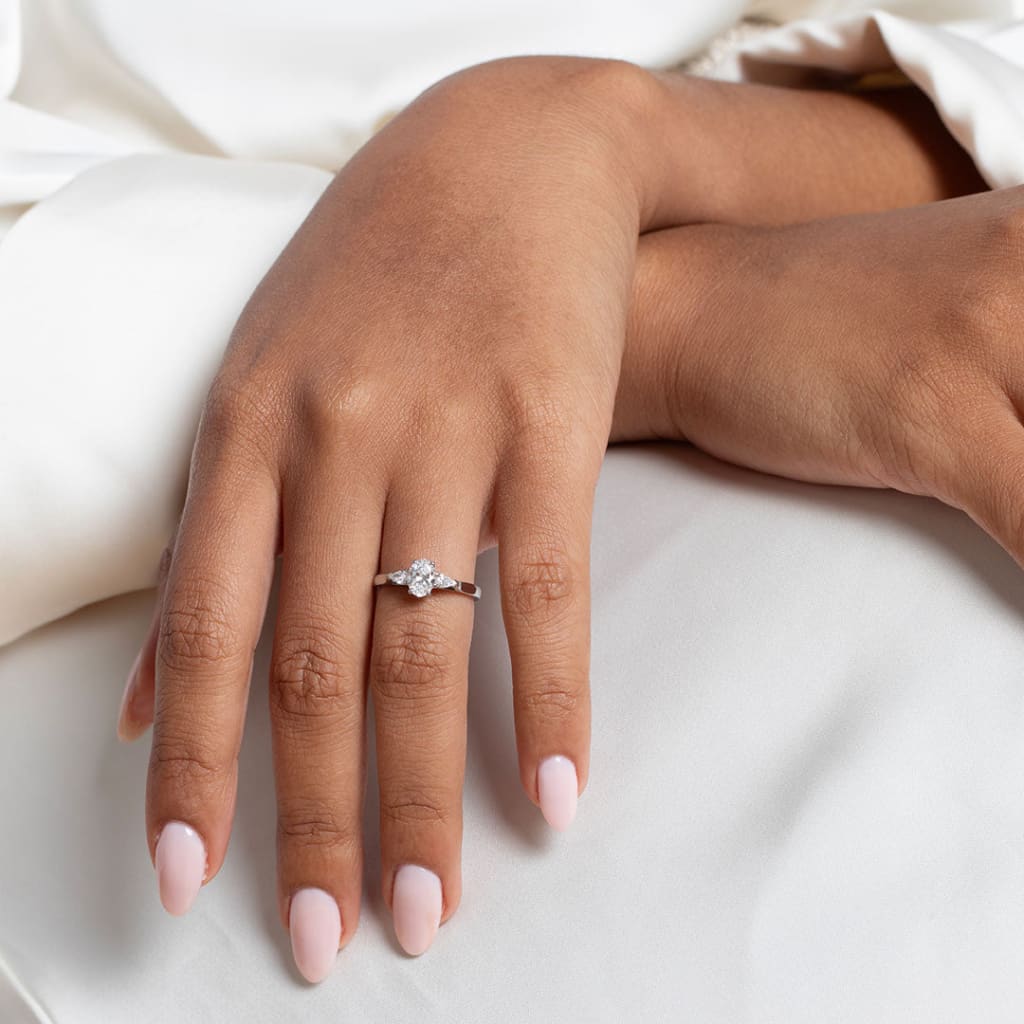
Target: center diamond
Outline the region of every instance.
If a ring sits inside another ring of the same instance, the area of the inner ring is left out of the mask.
[[[389,574],[388,579],[394,583],[407,586],[410,594],[417,597],[424,597],[430,594],[433,589],[445,589],[457,587],[457,581],[437,571],[435,563],[428,559],[415,559],[407,570],[398,570]]]

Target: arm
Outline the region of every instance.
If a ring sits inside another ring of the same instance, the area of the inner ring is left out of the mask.
[[[468,115],[466,134],[452,139],[453,161],[460,162],[468,148],[490,146],[496,128],[507,141],[535,131],[537,125],[559,120],[568,109],[588,127],[587,151],[615,165],[622,196],[628,193],[638,202],[638,233],[701,222],[768,225],[913,205],[983,190],[986,186],[967,154],[946,131],[929,99],[915,87],[858,92],[806,90],[715,81],[674,72],[650,71],[624,61],[518,56],[471,67],[440,82],[407,108],[425,134],[436,117],[447,120],[452,107],[463,106]],[[435,89],[442,102],[431,105]]]
[[[1024,427],[1024,374],[1021,369],[1020,314],[1024,299],[1019,266],[1024,246],[1024,187],[1018,186],[904,208],[770,227],[711,224],[671,228],[642,237],[612,439],[682,438],[725,460],[770,473],[811,482],[887,488],[936,498],[967,513],[1024,568]]]
[[[982,190],[986,187],[969,157],[944,128],[930,101],[916,88],[858,92],[820,91],[720,82],[660,71],[654,75],[659,99],[650,123],[660,143],[648,158],[648,173],[658,197],[646,230],[704,222],[769,225],[913,205]]]

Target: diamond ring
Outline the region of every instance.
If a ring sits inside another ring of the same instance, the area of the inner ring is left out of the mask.
[[[434,590],[450,590],[477,599],[481,597],[481,590],[476,584],[456,580],[438,571],[435,564],[432,560],[420,558],[413,561],[408,569],[402,569],[387,573],[376,574],[373,581],[374,586],[385,584],[407,587],[409,594],[419,598],[427,596]]]

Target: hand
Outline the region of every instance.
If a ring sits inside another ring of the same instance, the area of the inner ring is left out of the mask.
[[[613,437],[685,437],[709,453],[738,464],[800,480],[887,488],[934,497],[965,511],[1024,567],[1024,372],[1019,324],[1022,305],[1021,256],[1024,251],[1024,188],[1009,188],[910,208],[773,228],[706,226],[659,231],[641,240],[634,300]]]
[[[374,137],[337,177],[259,287],[239,320],[202,415],[180,527],[165,562],[156,619],[125,699],[120,731],[134,735],[155,718],[147,794],[147,833],[165,908],[181,914],[223,864],[235,800],[237,760],[254,648],[259,637],[277,551],[283,553],[270,692],[278,813],[279,906],[301,971],[312,981],[322,978],[357,926],[361,884],[366,682],[373,695],[379,768],[383,896],[405,950],[421,954],[460,901],[461,789],[465,755],[467,665],[474,601],[446,591],[419,600],[400,588],[371,586],[372,576],[429,556],[451,577],[472,581],[478,551],[500,544],[500,596],[511,656],[521,784],[555,829],[568,826],[589,771],[589,545],[593,494],[612,419],[644,199],[626,137],[645,112],[647,77],[629,64],[568,58],[523,58],[472,68],[430,89]]]
[[[638,231],[697,220],[770,222],[927,199],[939,186],[907,117],[918,104],[715,83],[647,73],[618,62],[533,57],[480,66],[440,83],[393,121],[341,173],[254,296],[239,323],[202,418],[179,535],[164,558],[154,623],[126,688],[118,732],[130,739],[156,718],[147,801],[147,833],[167,909],[182,913],[223,863],[234,799],[236,762],[249,673],[277,551],[284,554],[270,691],[279,810],[279,905],[304,974],[320,978],[356,928],[360,889],[364,684],[368,675],[377,710],[384,895],[404,946],[418,952],[458,904],[466,658],[472,605],[444,592],[422,603],[388,587],[371,597],[369,577],[428,553],[452,576],[472,578],[473,552],[500,541],[501,597],[512,657],[521,777],[525,790],[557,827],[567,822],[588,775],[588,543],[593,485],[606,441],[678,428],[666,411],[685,400],[684,347],[670,327],[688,291],[687,277],[673,277],[690,237],[666,231],[644,236],[636,281],[631,281]],[[693,283],[713,285],[702,296],[726,295],[731,277],[711,261],[689,260]],[[885,148],[890,178],[870,174],[875,148]],[[645,343],[622,346],[631,283],[635,288],[630,336]],[[785,132],[790,160],[779,174],[778,132]],[[399,864],[426,865],[405,873],[393,884]]]

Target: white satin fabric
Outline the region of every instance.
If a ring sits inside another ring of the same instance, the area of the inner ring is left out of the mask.
[[[493,551],[480,558],[481,601],[474,634],[463,907],[421,960],[398,955],[377,890],[373,787],[368,794],[369,880],[361,931],[326,984],[309,990],[295,980],[273,906],[273,811],[260,656],[245,748],[237,829],[225,869],[181,922],[160,912],[141,830],[146,747],[119,748],[112,730],[122,678],[141,638],[151,594],[116,599],[39,630],[0,651],[0,1012],[62,1023],[234,1020],[860,1022],[1019,1021],[1024,995],[1024,813],[1020,686],[1024,601],[1016,567],[964,517],[927,500],[793,484],[729,468],[690,451],[652,444],[611,450],[598,488],[594,538],[594,767],[571,834],[551,837],[518,789]],[[516,52],[580,52],[667,66],[691,55],[744,11],[799,21],[751,40],[716,69],[719,76],[798,84],[808,66],[854,72],[898,66],[928,93],[992,186],[1024,182],[1024,10],[1012,2],[887,4],[887,14],[853,3],[641,2],[378,3],[80,0],[0,0],[0,281],[0,644],[86,604],[149,586],[180,503],[198,409],[239,308],[338,167],[384,118],[441,75],[475,61]]]

